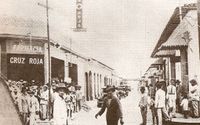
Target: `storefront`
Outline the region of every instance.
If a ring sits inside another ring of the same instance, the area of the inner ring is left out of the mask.
[[[39,83],[43,83],[44,81],[44,42],[40,40],[22,39],[21,39],[8,38],[2,41],[1,42],[1,73],[7,77],[9,79],[18,81],[18,80],[22,79],[28,81],[34,80],[38,82]]]
[[[77,85],[78,83],[78,68],[77,64],[72,63],[68,63],[69,71],[69,76],[71,79],[73,84]]]
[[[59,59],[52,57],[51,58],[51,77],[54,79],[58,79],[59,81],[63,81],[64,79],[65,74],[64,73],[64,60]]]

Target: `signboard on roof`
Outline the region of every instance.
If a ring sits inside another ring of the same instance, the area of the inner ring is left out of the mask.
[[[10,40],[6,41],[7,47],[7,53],[13,53],[28,54],[44,54],[44,43],[40,42],[41,41],[37,41],[25,40],[17,39],[15,40]]]

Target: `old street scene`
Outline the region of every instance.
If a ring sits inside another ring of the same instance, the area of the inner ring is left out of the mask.
[[[200,125],[200,0],[85,0],[0,0],[0,7],[0,106],[0,125]]]

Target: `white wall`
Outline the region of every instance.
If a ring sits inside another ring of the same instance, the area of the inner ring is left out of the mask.
[[[182,20],[187,23],[187,27],[189,32],[190,32],[190,36],[191,40],[189,43],[188,50],[188,66],[189,72],[188,77],[189,75],[189,80],[194,79],[196,75],[199,80],[200,78],[200,66],[199,49],[198,33],[197,20],[197,11],[195,10],[191,10],[193,11],[189,11],[187,15],[186,19]],[[192,19],[190,18],[188,17],[192,17]],[[188,22],[189,20],[190,24]]]

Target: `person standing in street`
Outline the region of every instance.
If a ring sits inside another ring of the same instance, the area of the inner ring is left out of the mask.
[[[29,99],[29,114],[30,112],[29,117],[29,125],[37,125],[37,123],[36,122],[39,117],[38,114],[39,116],[39,104],[38,99],[34,96],[34,92],[33,91],[29,91],[30,98]]]
[[[22,93],[20,97],[19,98],[19,103],[18,103],[20,115],[21,115],[24,125],[27,125],[28,119],[28,112],[29,108],[28,105],[29,107],[28,98],[29,98],[26,92],[26,89],[24,88],[22,88]]]
[[[175,84],[175,80],[173,79],[171,79],[170,83],[167,87],[167,91],[166,98],[168,101],[167,101],[169,109],[168,111],[170,115],[170,117],[175,117],[176,109],[176,97],[177,97]]]
[[[121,124],[125,123],[123,121],[123,116],[121,104],[119,100],[115,95],[114,93],[115,91],[115,87],[108,87],[107,90],[107,99],[104,100],[104,103],[101,109],[95,116],[96,119],[97,117],[102,115],[107,107],[106,119],[107,125],[118,125],[118,122],[120,118],[120,122]]]
[[[160,81],[157,85],[157,90],[155,96],[155,107],[157,110],[158,124],[156,125],[163,125],[163,117],[167,120],[171,119],[170,118],[166,110],[165,104],[166,100],[166,96],[164,95],[166,95],[164,90],[162,90],[162,88],[165,83],[165,81]]]
[[[82,97],[82,93],[80,89],[82,88],[80,87],[78,87],[76,93],[76,112],[77,112],[81,110],[81,103]]]
[[[142,117],[143,122],[139,125],[146,125],[147,117],[147,95],[145,93],[145,88],[143,85],[140,89],[141,95],[142,93],[141,98],[139,102],[139,105]]]
[[[53,109],[54,125],[66,125],[67,123],[67,109],[65,101],[65,94],[67,91],[67,89],[64,83],[59,83],[57,89],[57,93],[56,91],[55,97]]]
[[[42,120],[46,120],[47,119],[48,109],[48,103],[49,97],[48,93],[49,95],[48,86],[46,85],[43,86],[43,91],[41,93],[40,103],[41,117]]]
[[[150,84],[149,85],[149,91],[148,96],[150,97],[149,106],[150,109],[152,114],[152,121],[153,125],[157,124],[158,122],[156,110],[155,105],[155,92],[156,90],[152,83]]]
[[[189,109],[188,106],[189,103],[188,98],[186,93],[184,96],[183,94],[183,99],[180,105],[181,107],[182,105],[183,115],[184,113],[184,118],[186,118],[187,120],[188,116]]]
[[[192,103],[192,108],[193,116],[194,118],[198,118],[199,116],[199,112],[198,107],[199,109],[199,103],[198,105],[199,98],[198,85],[196,80],[195,79],[191,79],[193,80],[190,80],[191,85],[190,90],[190,95]]]

